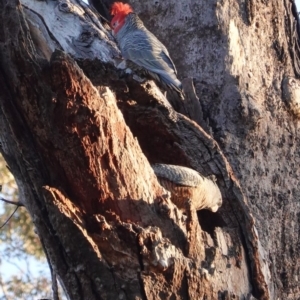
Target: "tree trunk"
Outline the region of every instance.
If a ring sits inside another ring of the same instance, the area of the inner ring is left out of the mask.
[[[120,54],[108,28],[97,14],[88,7],[75,1],[0,0],[0,131],[1,151],[18,183],[21,199],[31,215],[52,270],[53,278],[58,277],[70,299],[299,299],[300,251],[300,194],[297,188],[299,157],[298,119],[299,115],[299,71],[298,25],[293,2],[285,0],[280,3],[230,0],[226,1],[198,1],[130,2],[147,25],[167,46],[182,78],[193,78],[201,105],[197,114],[190,111],[186,102],[175,111],[152,81],[140,82],[116,68]],[[158,182],[150,163],[163,163],[189,167],[207,176],[214,175],[223,197],[223,207],[216,213],[205,210],[197,212],[189,202],[184,213],[171,202],[171,196]],[[98,7],[108,10],[103,1],[98,1]]]

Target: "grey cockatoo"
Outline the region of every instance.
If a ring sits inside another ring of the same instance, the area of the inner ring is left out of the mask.
[[[119,45],[123,58],[131,61],[143,68],[155,79],[158,80],[170,88],[178,92],[181,96],[183,95],[181,82],[177,79],[177,72],[174,64],[165,46],[146,28],[141,20],[133,11],[130,5],[120,2],[115,2],[112,6],[111,13],[113,17],[111,21],[111,27],[114,35]]]

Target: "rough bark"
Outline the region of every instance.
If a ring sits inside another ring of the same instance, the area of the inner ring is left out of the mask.
[[[153,4],[136,1],[131,2],[149,27],[166,43],[182,77],[193,77],[200,100],[199,114],[182,115],[174,110],[152,81],[138,82],[115,67],[120,54],[107,28],[92,10],[76,2],[60,1],[0,0],[0,127],[1,151],[16,178],[24,204],[31,215],[51,266],[71,299],[251,299],[296,299],[300,297],[298,284],[300,247],[298,173],[297,102],[295,88],[287,77],[297,77],[297,39],[292,39],[295,29],[290,2],[276,3],[228,1],[166,1]],[[186,216],[170,201],[171,197],[159,184],[149,163],[169,163],[193,168],[206,176],[214,175],[223,197],[223,205],[219,212],[197,211],[187,203]],[[187,112],[189,104],[178,110]],[[99,1],[102,11],[108,7]],[[288,50],[292,42],[295,50]]]
[[[298,187],[299,173],[299,50],[299,19],[294,1],[183,1],[151,2],[147,4],[133,0],[131,2],[149,27],[166,43],[182,78],[193,77],[205,120],[211,128],[210,132],[219,145],[230,164],[247,200],[248,206],[254,218],[260,242],[259,248],[267,263],[266,270],[270,299],[299,299],[300,295],[299,285],[300,263],[299,191]]]

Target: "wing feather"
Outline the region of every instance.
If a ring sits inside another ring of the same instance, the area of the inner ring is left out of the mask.
[[[148,30],[148,32],[138,30],[126,36],[125,43],[121,48],[123,57],[130,60],[143,67],[157,73],[163,73],[167,72],[174,73],[176,76],[177,72],[175,66],[173,62],[169,56],[169,54],[165,46],[161,44],[157,38],[152,34]]]

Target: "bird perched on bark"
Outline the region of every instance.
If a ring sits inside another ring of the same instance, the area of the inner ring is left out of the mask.
[[[185,209],[187,201],[191,201],[192,205],[196,210],[207,209],[213,212],[216,212],[222,204],[222,195],[215,181],[203,176],[195,170],[185,167],[175,165],[159,164],[153,164],[152,168],[160,183],[165,189],[171,192],[171,200],[176,204],[179,209]]]
[[[120,2],[116,2],[112,5],[111,12],[113,17],[110,24],[114,35],[119,45],[123,58],[131,61],[146,70],[150,76],[178,93],[182,99],[183,96],[182,85],[177,77],[177,72],[174,64],[165,46],[146,28],[141,20],[133,11],[130,5]]]

